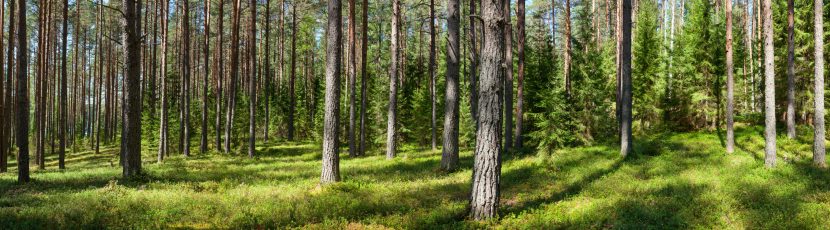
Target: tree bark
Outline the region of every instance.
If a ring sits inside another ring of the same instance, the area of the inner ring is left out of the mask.
[[[513,130],[512,132],[513,125],[512,121],[513,117],[513,44],[512,32],[511,11],[511,0],[503,0],[505,5],[503,10],[505,21],[504,35],[505,39],[505,49],[504,53],[505,57],[505,76],[503,85],[504,87],[504,106],[503,110],[504,114],[504,135],[503,133],[504,142],[502,146],[505,153],[507,153],[513,142],[512,140]]]
[[[478,81],[477,77],[478,73],[479,55],[477,42],[476,19],[472,16],[477,14],[476,3],[479,0],[470,0],[469,7],[470,21],[469,19],[470,28],[469,35],[470,33],[470,38],[469,67],[469,77],[470,99],[469,97],[471,116],[476,124],[476,129],[478,126]]]
[[[473,167],[472,189],[470,205],[470,216],[477,221],[496,217],[499,203],[499,187],[501,170],[502,118],[501,111],[503,107],[502,101],[503,79],[505,60],[504,54],[505,50],[504,31],[506,24],[504,2],[500,0],[483,0],[482,5],[482,15],[484,34],[479,87],[480,87],[478,129],[476,133],[475,161]]]
[[[728,154],[734,152],[734,132],[733,125],[734,103],[734,80],[733,57],[733,50],[732,43],[733,39],[732,32],[732,5],[731,0],[725,1],[726,19],[726,60],[727,84],[726,127],[727,125],[726,150]]]
[[[296,7],[296,2],[292,4],[292,27],[291,48],[292,46],[291,55],[291,70],[289,82],[289,98],[290,102],[289,111],[289,129],[290,129],[288,138],[289,142],[294,140],[294,136],[295,128],[294,123],[296,111],[296,92],[295,88],[296,78],[296,37],[298,32],[297,28]]]
[[[225,67],[224,59],[223,46],[224,30],[223,26],[224,18],[224,0],[218,0],[217,35],[215,53],[215,66],[217,70],[215,72],[216,78],[216,93],[215,98],[216,108],[215,126],[216,134],[215,139],[217,152],[222,150],[221,131],[221,118],[223,114],[222,110],[223,104],[228,102],[223,101],[224,74],[224,65]]]
[[[61,92],[59,107],[59,117],[58,128],[59,142],[58,161],[59,169],[65,169],[66,134],[67,122],[67,114],[66,110],[67,104],[67,76],[68,78],[67,69],[67,55],[68,19],[68,0],[63,0],[63,7],[62,44],[61,59],[62,65],[61,71],[60,94]],[[0,28],[2,28],[2,23],[0,23]],[[0,60],[2,60],[2,56],[0,56]]]
[[[571,80],[570,76],[571,60],[571,19],[570,6],[571,8],[570,0],[565,0],[565,4],[564,8],[565,12],[564,17],[565,24],[564,25],[564,47],[563,58],[564,64],[563,71],[563,75],[565,79],[565,92],[567,97],[571,97]]]
[[[6,160],[8,159],[6,153],[7,137],[9,136],[6,130],[8,123],[6,116],[6,111],[10,106],[11,102],[5,99],[5,90],[11,91],[11,88],[7,87],[3,84],[4,82],[5,76],[3,73],[3,68],[0,68],[0,172],[6,172]],[[0,0],[0,31],[2,31],[4,21],[3,19],[5,15],[5,7],[2,6],[6,4],[4,0]],[[0,37],[0,65],[2,65],[3,55],[3,46],[2,37]],[[13,15],[10,15],[10,20],[13,20]],[[9,65],[9,69],[11,69],[11,65]],[[10,5],[14,5],[11,2]],[[9,78],[8,81],[12,81]]]
[[[368,0],[363,0],[362,7],[362,24],[361,61],[361,97],[360,120],[359,148],[358,155],[365,155],[366,143],[366,123],[367,97],[367,84],[368,78],[367,67],[368,57],[367,52],[369,44],[368,41]]]
[[[169,5],[168,0],[160,0],[159,2],[161,6],[160,10],[161,24],[161,40],[160,75],[161,89],[160,87],[161,111],[160,117],[159,148],[157,160],[160,164],[166,155],[168,155],[169,147],[168,109],[167,92],[167,86],[166,82],[167,74],[167,49],[168,27],[168,17]]]
[[[340,84],[342,44],[341,20],[342,16],[340,0],[329,0],[327,6],[328,14],[326,46],[326,84],[325,103],[324,126],[322,152],[322,163],[321,184],[328,184],[340,181],[338,132],[339,122]]]
[[[348,48],[347,53],[348,61],[347,74],[349,91],[348,89],[349,99],[349,115],[348,134],[349,156],[353,157],[357,156],[355,131],[356,127],[356,82],[356,44],[357,44],[355,35],[356,31],[355,10],[355,0],[349,0],[348,31]],[[292,61],[293,59],[293,50],[292,52]]]
[[[460,55],[459,51],[460,39],[460,26],[459,0],[447,0],[447,28],[448,38],[445,55],[446,67],[446,79],[443,142],[442,157],[441,166],[443,170],[450,171],[457,169],[459,157],[458,154],[459,149],[458,145],[459,133],[459,86],[460,88],[459,79]]]
[[[182,148],[184,157],[190,156],[190,128],[189,124],[190,110],[190,99],[191,95],[190,86],[191,64],[190,51],[190,13],[189,0],[182,0],[182,17],[180,21],[182,28],[181,43],[180,47],[182,56],[181,60],[182,66],[180,70],[181,72],[182,85],[180,93],[182,118],[180,126],[182,130],[183,135],[181,138],[183,144]]]
[[[631,153],[632,143],[632,133],[631,128],[632,120],[632,116],[631,68],[631,28],[632,20],[631,11],[632,9],[631,0],[619,0],[621,8],[621,16],[620,53],[620,73],[621,99],[620,114],[621,124],[620,128],[621,148],[621,155],[625,157]]]
[[[125,123],[122,128],[125,146],[122,146],[124,156],[123,177],[133,177],[141,174],[141,120],[140,75],[141,62],[140,55],[142,33],[140,20],[141,4],[141,0],[123,0],[124,14],[124,18],[123,25],[125,33],[123,37],[124,50],[126,94],[125,97]]]
[[[794,40],[794,0],[787,0],[787,42],[788,46],[787,51],[787,106],[786,115],[787,135],[789,139],[794,139],[796,135],[795,124],[795,102],[794,61],[794,51],[795,47]]]
[[[18,164],[18,183],[27,183],[30,181],[29,168],[29,137],[29,107],[30,105],[28,93],[28,52],[17,52],[17,84],[16,91],[18,94],[16,97],[16,133],[15,138],[18,150],[17,160]],[[26,34],[27,27],[26,22],[26,1],[16,1],[19,10],[17,12],[17,50],[28,50],[27,46],[28,42]]]
[[[523,96],[524,80],[524,68],[526,36],[525,31],[525,0],[517,0],[517,37],[518,41],[517,48],[518,61],[517,80],[518,78],[517,87],[517,93],[516,97],[517,101],[516,110],[516,115],[515,140],[514,147],[518,149],[523,147],[523,112],[524,100]]]
[[[270,133],[270,122],[271,112],[270,114],[271,96],[272,98],[271,92],[272,88],[271,79],[272,74],[270,54],[270,39],[271,29],[270,24],[271,20],[271,14],[270,10],[271,6],[271,0],[266,0],[265,17],[265,33],[264,37],[265,41],[264,44],[265,48],[264,55],[264,76],[263,76],[265,83],[264,89],[265,105],[265,111],[264,140],[267,141],[269,140]]]
[[[825,152],[825,127],[824,88],[824,65],[823,14],[823,0],[814,0],[814,41],[815,51],[814,56],[815,60],[814,67],[815,84],[814,89],[814,103],[815,107],[814,124],[814,139],[813,160],[814,164],[820,167],[826,167]]]
[[[207,110],[208,110],[207,101],[208,84],[210,72],[210,63],[209,58],[210,53],[209,49],[210,45],[210,1],[204,1],[204,41],[203,48],[204,54],[202,92],[201,130],[200,151],[203,154],[207,152],[208,139],[207,135],[208,131]]]
[[[437,149],[437,138],[436,115],[437,117],[436,105],[437,101],[436,96],[436,72],[435,68],[436,62],[435,27],[435,13],[434,0],[430,0],[429,21],[429,25],[428,23],[430,33],[429,50],[429,64],[428,69],[430,77],[430,85],[431,107],[431,146],[433,151]]]
[[[768,167],[774,167],[776,164],[776,129],[775,110],[774,61],[773,38],[771,4],[771,0],[762,0],[763,8],[763,19],[764,47],[764,67],[765,77],[764,81],[765,89],[764,97],[765,125],[765,165]]]
[[[256,80],[257,76],[256,50],[255,46],[256,36],[256,10],[257,0],[251,0],[250,4],[251,22],[250,30],[249,55],[252,69],[250,73],[249,82],[250,91],[249,106],[249,140],[248,157],[254,158],[255,148],[255,128],[256,122],[255,118],[256,92]]]
[[[389,93],[388,115],[387,126],[387,148],[386,155],[387,159],[391,159],[395,157],[396,153],[396,141],[397,99],[398,75],[400,70],[399,67],[400,51],[401,39],[399,34],[400,28],[400,15],[401,11],[400,6],[400,0],[392,0],[393,8],[393,13],[391,37],[391,61],[390,70]]]
[[[17,108],[16,104],[13,100],[12,96],[14,75],[13,76],[15,61],[14,63],[15,35],[15,19],[16,17],[15,12],[16,2],[9,2],[9,17],[7,53],[7,65],[6,78],[7,80],[5,84],[6,88],[5,97],[7,108],[1,111],[5,117],[2,121],[4,125],[3,130],[7,135],[5,139],[0,140],[4,142],[4,148],[0,149],[0,172],[6,172],[8,169],[8,160],[11,152],[11,140],[14,132],[12,129],[15,125],[11,123],[16,120],[12,111]]]
[[[225,152],[226,154],[230,153],[231,135],[231,131],[233,124],[234,111],[236,106],[236,82],[240,71],[239,60],[240,18],[241,20],[240,9],[241,0],[234,0],[233,5],[233,19],[231,43],[231,60],[228,99],[226,113],[225,136]]]

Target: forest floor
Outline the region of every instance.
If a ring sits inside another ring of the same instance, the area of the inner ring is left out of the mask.
[[[33,170],[33,183],[16,185],[14,170],[0,175],[0,229],[111,228],[149,229],[164,228],[249,228],[364,229],[400,228],[405,229],[490,228],[527,229],[576,228],[652,229],[679,228],[733,229],[756,228],[795,229],[827,228],[830,220],[830,172],[810,166],[812,131],[806,127],[800,129],[798,139],[790,140],[781,135],[778,142],[778,166],[772,170],[763,167],[763,127],[739,127],[737,131],[737,152],[728,155],[724,153],[724,134],[715,132],[669,133],[637,138],[635,156],[625,159],[618,157],[618,147],[608,145],[562,149],[544,158],[533,154],[504,156],[500,218],[486,222],[469,221],[465,216],[471,176],[472,152],[462,151],[460,171],[446,174],[439,169],[441,153],[404,147],[396,159],[388,160],[378,152],[373,156],[353,158],[341,154],[342,183],[319,188],[320,152],[316,145],[296,143],[263,144],[254,158],[216,154],[195,155],[188,158],[173,156],[158,165],[149,150],[143,158],[146,176],[141,180],[119,181],[121,171],[113,147],[97,155],[88,151],[69,154],[66,171],[58,171],[54,156],[49,156],[46,170]]]

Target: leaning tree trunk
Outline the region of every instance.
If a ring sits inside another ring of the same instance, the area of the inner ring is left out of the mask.
[[[141,174],[141,113],[140,70],[141,64],[140,53],[142,32],[139,17],[141,9],[141,5],[140,0],[123,0],[124,14],[124,18],[123,25],[125,33],[122,44],[124,44],[125,78],[126,87],[125,96],[125,122],[122,128],[122,132],[125,146],[121,146],[124,156],[123,177],[133,177]]]
[[[18,183],[26,183],[30,181],[29,168],[29,138],[25,138],[29,136],[29,110],[30,104],[28,94],[28,52],[17,52],[17,83],[16,92],[26,92],[25,95],[17,95],[16,98],[16,136],[16,142],[18,150],[17,163],[18,161]],[[28,42],[26,34],[27,27],[26,22],[26,1],[17,1],[17,8],[19,9],[17,13],[17,40],[18,46],[17,50],[28,50],[27,46]]]
[[[324,126],[322,152],[322,163],[321,184],[328,184],[340,181],[339,162],[339,148],[338,141],[339,117],[341,58],[341,41],[342,37],[341,26],[341,18],[342,16],[340,0],[329,0],[327,5],[328,9],[328,15],[326,47],[326,84],[325,101]]]
[[[726,150],[728,154],[734,152],[734,132],[733,125],[734,103],[734,81],[733,58],[733,51],[732,42],[733,38],[732,33],[732,5],[731,0],[725,1],[726,19],[726,60],[727,84],[726,127],[727,125]]]
[[[395,157],[396,153],[396,140],[397,100],[398,75],[399,71],[400,43],[401,43],[399,34],[400,28],[400,0],[393,0],[393,13],[391,39],[391,57],[389,89],[388,115],[387,126],[387,148],[386,155],[387,159],[391,159]]]
[[[442,157],[441,166],[443,170],[452,171],[457,168],[459,158],[458,153],[459,149],[458,145],[459,133],[459,94],[460,55],[459,51],[460,39],[459,32],[460,34],[459,24],[460,26],[459,0],[447,0],[447,30],[448,35],[446,57],[446,73],[445,108]]]
[[[794,40],[794,0],[787,0],[787,42],[788,46],[787,51],[787,105],[786,116],[787,134],[788,138],[792,139],[796,137],[795,122],[795,102],[794,61],[794,47],[795,49]]]
[[[773,38],[771,8],[771,0],[762,0],[763,4],[763,14],[764,52],[764,67],[765,77],[764,81],[765,89],[764,97],[765,125],[765,165],[768,167],[774,167],[776,163],[776,130],[775,109],[774,60]]]
[[[620,75],[621,96],[620,117],[621,121],[620,125],[621,155],[626,156],[631,153],[632,143],[632,133],[631,129],[632,121],[632,117],[631,67],[631,29],[632,19],[631,12],[632,8],[631,4],[631,0],[619,0],[622,8],[621,15],[621,27],[619,55],[620,65]]]
[[[479,87],[480,91],[479,100],[479,112],[478,129],[476,133],[475,159],[473,167],[472,190],[470,204],[470,216],[476,220],[481,220],[496,217],[499,201],[499,188],[501,169],[501,154],[502,116],[501,111],[503,104],[502,97],[503,84],[505,43],[504,42],[504,28],[506,27],[504,3],[499,0],[483,0],[482,5],[482,17],[484,33],[483,46],[481,57],[481,66]]]
[[[824,62],[823,17],[823,0],[814,0],[814,27],[815,25],[814,38],[815,51],[814,56],[815,60],[814,67],[815,84],[814,95],[815,112],[814,125],[815,129],[814,134],[814,141],[813,158],[814,164],[820,167],[826,167],[825,154],[825,134],[824,111]]]
[[[523,112],[524,100],[523,96],[524,80],[524,76],[525,42],[525,0],[517,0],[517,44],[518,65],[517,76],[518,81],[517,84],[517,91],[516,100],[517,98],[516,113],[515,140],[514,147],[518,149],[522,148],[523,142],[522,134],[523,124]]]

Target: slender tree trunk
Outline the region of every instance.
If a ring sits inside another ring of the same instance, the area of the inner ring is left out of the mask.
[[[391,37],[392,38],[391,45],[391,59],[388,112],[387,129],[387,148],[386,155],[387,159],[391,159],[395,157],[396,153],[396,135],[397,107],[397,97],[398,79],[397,77],[399,73],[400,45],[401,43],[399,34],[400,28],[400,0],[392,0],[393,8],[392,28]]]
[[[217,70],[213,73],[217,76],[216,83],[216,93],[215,97],[216,109],[215,126],[216,134],[215,139],[217,152],[222,150],[221,131],[222,104],[227,102],[223,101],[223,97],[224,69],[225,63],[224,63],[223,42],[223,38],[224,30],[223,26],[224,18],[224,0],[218,0],[218,16],[216,21],[218,25],[217,36],[215,47],[215,66]]]
[[[208,139],[207,135],[208,131],[207,110],[208,110],[207,102],[208,98],[207,96],[209,76],[210,74],[210,64],[209,58],[210,53],[209,49],[210,45],[210,1],[205,1],[204,10],[204,46],[203,44],[204,53],[203,73],[202,92],[201,131],[200,148],[200,152],[204,154],[207,152],[207,145]]]
[[[140,54],[142,33],[140,20],[141,4],[141,0],[123,0],[124,14],[124,18],[123,25],[125,33],[122,44],[124,44],[125,78],[126,87],[125,96],[125,122],[122,127],[122,131],[124,138],[124,146],[122,146],[125,159],[124,160],[123,177],[132,177],[141,174],[141,103],[140,78],[141,58]]]
[[[30,104],[28,94],[28,52],[17,52],[17,84],[16,91],[18,94],[16,97],[17,108],[16,119],[16,142],[18,150],[17,163],[18,161],[18,183],[27,183],[30,181],[29,168],[29,137],[29,108]],[[16,27],[17,31],[17,50],[28,50],[27,46],[28,42],[26,34],[27,27],[26,22],[26,1],[16,1],[18,6],[17,17],[18,23]]]
[[[227,155],[230,151],[231,145],[230,147],[231,132],[236,101],[236,82],[240,71],[239,60],[239,41],[240,37],[239,33],[240,29],[240,8],[241,0],[234,0],[233,7],[233,24],[231,42],[231,60],[228,99],[228,107],[226,110],[225,139],[225,152]]]
[[[265,123],[264,140],[267,141],[269,140],[270,130],[270,119],[271,115],[270,111],[271,99],[272,95],[271,94],[272,86],[271,81],[272,71],[271,67],[270,50],[270,34],[271,36],[270,28],[271,14],[270,10],[271,6],[271,0],[266,0],[265,21],[265,34],[264,36],[265,40],[264,44],[265,48],[264,60],[264,76],[263,76],[265,83],[264,89],[265,99]]]
[[[367,52],[369,44],[368,41],[368,0],[363,0],[362,5],[362,33],[361,40],[362,38],[361,47],[361,98],[360,119],[359,150],[358,155],[365,155],[366,143],[366,121],[367,99],[367,84],[368,78],[367,67],[368,57]]]
[[[814,40],[815,51],[814,56],[815,60],[814,67],[814,75],[815,79],[814,94],[815,113],[814,124],[815,129],[814,133],[813,160],[814,164],[820,167],[826,167],[825,152],[825,136],[824,87],[824,64],[823,15],[823,0],[814,0]]]
[[[67,103],[67,76],[68,78],[67,69],[67,55],[68,19],[68,0],[64,0],[63,3],[62,48],[61,55],[62,69],[61,67],[60,94],[61,92],[59,107],[59,118],[58,127],[59,143],[58,161],[59,169],[65,169],[66,136],[67,122],[67,115],[66,111]],[[2,23],[0,23],[0,28],[2,28]],[[0,60],[2,60],[2,56],[0,54]],[[2,8],[2,4],[0,4],[0,8]],[[2,50],[2,46],[0,46],[0,50]]]
[[[620,128],[621,148],[621,155],[626,156],[631,153],[632,143],[632,135],[631,126],[632,122],[631,111],[632,107],[631,76],[631,28],[632,20],[631,11],[632,9],[631,0],[619,0],[621,4],[619,4],[622,9],[621,14],[620,58],[620,70],[621,101],[622,101],[620,114],[621,124]]]
[[[325,103],[324,126],[322,152],[322,163],[321,184],[328,184],[340,181],[338,132],[339,122],[340,84],[342,44],[341,20],[342,16],[340,0],[329,0],[327,5],[328,19],[327,25],[326,52],[326,84]]]
[[[298,32],[297,28],[296,7],[296,3],[292,3],[292,20],[291,57],[291,72],[289,82],[289,98],[290,102],[289,111],[289,130],[290,128],[289,136],[289,140],[292,141],[294,140],[294,124],[296,109],[296,97],[295,86],[296,78],[295,74],[296,70],[296,37]]]
[[[726,15],[726,60],[727,82],[727,98],[726,115],[727,137],[726,150],[728,154],[734,152],[734,134],[733,125],[734,103],[734,80],[733,57],[733,52],[732,43],[733,39],[732,32],[732,5],[731,0],[727,0],[725,3]]]
[[[765,165],[768,167],[774,167],[776,163],[776,136],[775,103],[774,68],[774,59],[773,40],[772,23],[771,0],[762,0],[763,4],[763,19],[764,45],[764,65],[765,77],[764,82],[765,88],[764,99],[765,123]]]
[[[460,23],[459,0],[447,0],[447,26],[448,32],[447,49],[445,54],[446,68],[445,111],[444,120],[443,143],[441,166],[443,170],[452,171],[458,167],[458,153],[459,149],[458,145],[459,133],[459,90],[460,86],[459,82],[460,52],[459,54],[460,36],[460,31],[459,27]]]
[[[564,27],[564,45],[563,60],[564,62],[563,73],[565,84],[565,92],[567,97],[570,98],[571,94],[571,79],[570,75],[571,61],[571,19],[570,6],[571,8],[570,0],[565,0],[565,4],[564,8],[565,12],[564,19],[565,22]]]
[[[256,123],[255,119],[256,93],[256,81],[257,75],[256,50],[255,46],[256,36],[256,10],[257,0],[251,0],[250,4],[251,16],[250,37],[251,41],[249,43],[249,55],[252,69],[250,73],[249,84],[250,89],[249,110],[249,143],[248,156],[252,158],[256,150],[255,147],[255,127]]]
[[[469,0],[469,13],[471,16],[469,22],[470,28],[469,34],[470,48],[469,57],[470,61],[469,74],[468,72],[469,77],[470,99],[469,97],[471,115],[476,124],[476,128],[478,128],[478,80],[477,74],[478,76],[479,50],[477,44],[476,19],[472,16],[478,14],[476,7],[476,2],[479,0]]]
[[[788,46],[787,51],[788,55],[787,58],[787,106],[786,115],[787,135],[789,139],[794,139],[796,135],[795,124],[795,102],[794,61],[794,51],[795,47],[794,40],[794,0],[787,0],[787,42]]]
[[[436,118],[437,114],[436,107],[437,102],[436,93],[436,82],[437,74],[435,69],[436,65],[436,48],[435,41],[436,37],[435,26],[435,13],[434,0],[430,0],[430,12],[429,29],[430,33],[429,50],[429,65],[428,69],[430,77],[430,83],[431,109],[431,146],[433,151],[437,149],[437,135]]]
[[[181,138],[183,145],[182,147],[184,156],[190,156],[190,108],[191,86],[190,77],[191,73],[190,40],[190,13],[189,0],[182,0],[182,15],[181,21],[182,25],[181,48],[182,57],[181,60],[182,66],[180,70],[182,75],[181,102],[182,122],[180,126],[182,130],[183,135]]]
[[[4,125],[2,131],[8,134],[4,139],[0,140],[4,142],[4,148],[0,149],[0,172],[6,172],[8,169],[8,161],[11,151],[11,140],[14,133],[12,129],[14,126],[13,121],[17,120],[14,116],[13,109],[18,108],[12,97],[14,74],[13,76],[15,63],[14,61],[15,35],[15,19],[18,15],[15,15],[15,6],[17,5],[15,1],[10,1],[8,14],[9,20],[8,30],[7,59],[6,84],[5,100],[7,108],[1,111],[5,117],[2,121]]]
[[[8,120],[6,118],[6,110],[11,106],[11,102],[5,99],[5,90],[11,91],[11,88],[7,87],[3,84],[4,82],[5,76],[3,73],[3,68],[0,68],[0,172],[6,172],[6,162],[8,158],[6,154],[7,137],[9,136],[6,130],[8,124]],[[4,22],[3,18],[5,17],[5,0],[0,0],[0,31],[2,31],[3,26]],[[0,66],[2,66],[3,54],[3,47],[2,36],[0,36]],[[14,15],[10,15],[10,21],[13,16]],[[11,65],[9,65],[9,69],[11,69]],[[14,5],[11,2],[10,5]],[[9,78],[8,81],[12,81]]]
[[[503,78],[505,61],[504,56],[505,49],[504,32],[507,23],[504,17],[506,4],[501,1],[484,0],[482,6],[482,15],[484,34],[481,62],[480,83],[479,112],[478,129],[476,133],[475,159],[473,167],[472,191],[470,205],[470,216],[476,220],[481,220],[496,217],[499,203],[499,189],[501,170],[501,162],[502,108]]]
[[[161,106],[159,140],[159,150],[157,159],[159,163],[163,160],[164,156],[168,155],[169,147],[168,109],[167,92],[167,49],[169,5],[168,0],[159,0],[161,7],[159,10],[161,18],[161,42],[160,79],[161,85],[160,92]]]
[[[356,37],[355,4],[355,0],[348,0],[349,7],[348,24],[348,42],[347,59],[348,65],[347,69],[349,102],[349,121],[347,135],[348,135],[349,155],[351,157],[357,156],[355,135],[356,123],[356,79],[356,43],[357,45]],[[292,65],[293,63],[293,50],[292,52]]]
[[[506,64],[504,83],[504,106],[503,110],[504,114],[504,135],[503,133],[504,142],[502,146],[505,153],[507,153],[513,142],[512,138],[513,132],[513,87],[513,42],[512,33],[511,10],[511,0],[504,0],[504,10],[505,26],[504,30],[505,42],[505,66]]]
[[[524,78],[524,68],[526,36],[525,31],[525,0],[517,0],[517,27],[518,31],[517,34],[518,42],[517,46],[518,64],[517,76],[518,80],[517,89],[516,121],[515,134],[515,140],[514,147],[518,149],[523,147],[523,114],[524,100],[523,96]],[[597,36],[600,37],[599,33]]]

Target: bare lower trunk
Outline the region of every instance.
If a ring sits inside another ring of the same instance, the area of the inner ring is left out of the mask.
[[[429,63],[428,70],[430,77],[430,85],[431,107],[431,144],[432,150],[437,150],[437,139],[436,114],[437,116],[436,105],[437,101],[436,96],[436,72],[435,67],[436,63],[435,30],[435,17],[434,0],[430,0],[430,19],[428,24],[430,33],[429,50]]]
[[[620,115],[621,125],[620,127],[621,155],[626,156],[631,153],[632,145],[632,133],[631,129],[632,119],[632,111],[631,64],[631,25],[632,21],[631,11],[632,9],[631,0],[619,0],[621,9],[621,17],[620,55],[620,79],[621,95]]]
[[[733,125],[734,103],[734,79],[733,58],[732,39],[733,41],[732,32],[732,5],[731,0],[725,1],[726,19],[726,60],[727,84],[726,127],[727,125],[726,150],[728,154],[734,152],[734,134]]]
[[[122,133],[124,137],[124,145],[122,149],[124,155],[123,176],[128,177],[138,176],[141,172],[141,118],[140,75],[141,61],[140,57],[141,41],[142,32],[139,17],[141,10],[141,5],[140,0],[123,0],[124,14],[124,20],[123,24],[125,35],[123,36],[125,69],[125,118]]]
[[[356,67],[356,37],[355,4],[355,0],[349,0],[348,31],[348,49],[347,54],[348,60],[347,75],[348,79],[349,113],[348,135],[349,155],[351,157],[357,156],[357,152],[355,131],[357,123],[356,122]]]
[[[786,116],[787,134],[788,138],[792,139],[796,137],[795,124],[795,102],[794,61],[794,50],[795,46],[794,41],[794,0],[787,0],[787,8],[788,12],[787,17],[787,42],[788,46],[787,51],[788,55],[787,58],[787,105]]]
[[[340,181],[338,132],[339,122],[339,115],[341,60],[341,32],[341,18],[342,16],[340,0],[329,0],[327,5],[328,9],[327,35],[326,42],[326,83],[324,125],[322,153],[322,163],[321,184],[328,184]]]
[[[525,39],[525,0],[517,0],[517,44],[518,65],[517,76],[518,81],[517,84],[517,93],[516,97],[517,101],[516,110],[515,140],[514,147],[518,149],[523,147],[523,143],[522,131],[523,127],[523,112],[524,100],[523,96],[524,80],[525,71],[524,73],[525,47],[526,42]],[[602,36],[597,33],[598,38]]]
[[[361,98],[360,121],[360,145],[358,155],[365,155],[366,143],[366,121],[367,99],[367,83],[368,79],[367,66],[368,59],[367,52],[369,44],[368,41],[368,0],[363,0],[362,9],[362,24],[363,22],[362,31],[361,54]]]
[[[496,217],[499,203],[499,189],[501,169],[501,154],[502,116],[501,112],[503,104],[502,92],[503,88],[504,60],[505,45],[504,40],[504,29],[506,25],[504,3],[499,0],[483,0],[482,5],[482,15],[484,34],[484,40],[481,59],[479,110],[478,129],[476,133],[475,161],[473,166],[472,189],[470,204],[470,216],[476,220],[481,220]]]
[[[387,159],[391,159],[395,157],[396,153],[396,135],[397,107],[397,91],[398,83],[397,76],[399,72],[400,45],[401,43],[399,34],[400,28],[400,0],[393,0],[393,16],[392,23],[391,60],[390,77],[389,92],[388,116],[387,125],[387,148],[386,155]]]
[[[460,43],[459,28],[460,21],[459,4],[459,0],[447,0],[447,30],[448,36],[446,56],[446,73],[445,108],[442,157],[441,168],[447,171],[454,171],[458,166],[458,160],[459,116],[459,86],[459,74],[460,58],[459,47]]]
[[[814,0],[814,20],[815,32],[814,30],[815,50],[814,57],[815,59],[814,68],[815,83],[814,94],[815,112],[814,125],[815,129],[814,134],[814,139],[813,160],[814,164],[820,167],[826,167],[825,153],[825,149],[824,96],[824,54],[823,50],[824,46],[823,34],[823,4],[822,0]]]
[[[764,80],[765,90],[764,96],[765,125],[765,165],[768,167],[774,167],[776,164],[776,131],[775,108],[774,64],[773,36],[772,25],[771,0],[762,0],[763,4],[763,21],[764,43],[764,66],[765,76]]]
[[[168,155],[169,146],[168,118],[168,109],[166,77],[167,77],[167,52],[168,22],[168,12],[169,8],[168,0],[160,0],[161,6],[160,10],[162,34],[161,43],[160,78],[161,86],[160,90],[161,106],[159,140],[159,149],[157,159],[160,163],[166,155]]]
[[[17,160],[18,164],[18,183],[26,183],[30,181],[29,168],[29,139],[24,137],[29,137],[29,108],[30,104],[28,94],[28,52],[17,52],[17,83],[16,92],[26,92],[25,95],[20,95],[16,96],[16,139],[15,137],[18,150]],[[28,50],[26,16],[26,1],[16,1],[18,10],[17,13],[17,40],[18,46],[17,50]]]
[[[504,86],[504,106],[503,110],[504,114],[504,131],[503,136],[504,142],[502,146],[505,153],[509,151],[509,149],[512,144],[512,131],[513,125],[512,121],[513,113],[513,57],[512,38],[511,7],[511,0],[504,0],[504,10],[505,26],[504,30],[505,48],[504,54],[505,56],[505,71],[503,88]]]

